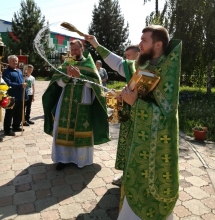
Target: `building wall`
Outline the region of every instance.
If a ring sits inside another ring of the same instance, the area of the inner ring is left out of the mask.
[[[49,44],[50,48],[56,48],[54,49],[60,52],[66,52],[69,48],[70,47],[69,42],[75,39],[79,39],[80,40],[84,43],[84,40],[75,37],[64,35],[60,33],[50,31]],[[7,21],[3,20],[0,19],[0,31],[2,39],[5,45],[6,44],[8,36],[7,32],[8,33],[9,31],[9,33],[16,42],[16,38],[11,31],[12,22]]]

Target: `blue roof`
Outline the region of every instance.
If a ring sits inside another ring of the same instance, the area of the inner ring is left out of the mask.
[[[0,19],[2,22],[3,20],[3,23],[10,25],[12,25],[12,22],[8,21],[7,21]]]

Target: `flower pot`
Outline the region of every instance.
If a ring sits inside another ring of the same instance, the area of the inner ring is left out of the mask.
[[[197,140],[204,141],[206,136],[206,131],[193,130],[195,139]]]

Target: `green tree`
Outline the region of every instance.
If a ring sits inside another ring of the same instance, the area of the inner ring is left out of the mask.
[[[168,6],[167,2],[165,2],[163,10],[160,12],[159,10],[156,14],[156,12],[151,12],[151,14],[150,15],[146,17],[146,26],[148,26],[152,24],[161,25],[167,28],[168,26],[169,21],[168,18],[167,14],[168,10]]]
[[[215,55],[215,45],[214,41],[215,33],[214,29],[215,21],[213,18],[215,13],[215,1],[213,0],[202,1],[196,0],[168,0],[169,14],[169,30],[170,34],[173,38],[177,38],[181,39],[183,43],[182,58],[182,73],[189,78],[185,80],[189,80],[194,82],[200,87],[206,84],[206,78],[207,80],[207,92],[210,93],[211,87],[211,78],[214,65]]]
[[[129,34],[129,27],[128,22],[125,26],[124,18],[121,13],[121,10],[119,5],[118,0],[99,0],[98,6],[94,5],[94,9],[92,13],[92,21],[89,27],[88,33],[95,36],[98,40],[99,43],[118,55],[123,57],[125,48],[130,42],[128,38]],[[92,55],[95,61],[97,59],[101,59],[101,58],[89,44],[88,48]],[[112,70],[105,64],[104,63],[104,69],[105,67],[108,71]]]
[[[155,15],[158,16],[159,16],[158,4],[158,0],[155,0]],[[145,4],[149,1],[152,1],[150,0],[144,0],[144,4]]]
[[[45,61],[38,55],[34,49],[34,39],[39,30],[43,28],[44,26],[45,21],[45,17],[41,15],[41,11],[40,9],[33,0],[27,0],[25,1],[21,1],[21,8],[18,13],[14,13],[14,17],[12,19],[12,34],[9,34],[9,40],[7,49],[9,54],[20,54],[20,50],[21,50],[23,55],[28,55],[28,63],[30,63],[34,65],[35,69],[41,69],[41,66],[45,65]],[[47,42],[49,38],[49,31],[48,29],[47,34],[44,35],[44,42]],[[48,45],[48,44],[44,44],[44,49],[49,52]]]

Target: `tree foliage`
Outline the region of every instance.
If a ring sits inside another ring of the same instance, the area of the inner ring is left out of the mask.
[[[211,76],[215,73],[213,73],[215,65],[215,41],[214,43],[215,35],[215,20],[213,19],[215,12],[215,0],[166,0],[166,2],[163,11],[156,16],[153,11],[146,19],[146,25],[153,24],[158,24],[162,25],[168,29],[171,38],[181,39],[183,47],[182,52],[182,75],[187,77],[183,78],[187,85],[190,83],[190,85],[194,84],[199,87],[207,85],[208,91],[206,92],[210,93],[211,87]]]
[[[118,0],[99,0],[98,6],[94,5],[94,9],[92,13],[92,21],[90,25],[88,30],[89,34],[94,35],[97,39],[99,43],[113,52],[120,56],[123,56],[125,48],[130,42],[128,38],[129,34],[129,27],[128,22],[125,26],[124,18],[122,14],[121,15],[121,10],[119,5]],[[90,45],[88,48],[92,55],[94,59],[94,60],[98,59],[102,59],[101,58]],[[108,66],[104,64],[105,68],[110,71],[111,70]]]
[[[21,6],[20,10],[16,13],[14,13],[14,17],[12,19],[12,33],[8,35],[10,40],[9,40],[7,49],[9,54],[15,54],[19,55],[21,50],[23,55],[28,55],[28,62],[32,64],[36,69],[40,69],[42,65],[46,64],[45,63],[41,57],[34,50],[34,44],[33,46],[34,39],[39,30],[43,28],[45,22],[45,18],[46,17],[42,16],[40,8],[39,9],[34,1],[35,0],[27,0],[25,1],[21,1]],[[47,42],[49,38],[49,31],[48,29],[47,33],[44,38],[44,42]],[[45,45],[45,50],[49,52],[48,46],[49,45]]]
[[[150,15],[146,17],[146,26],[148,26],[152,24],[163,25],[161,26],[167,27],[169,22],[168,17],[169,16],[166,16],[168,8],[168,6],[167,1],[164,5],[164,7],[162,11],[160,12],[159,10],[157,13],[153,11]]]
[[[156,17],[160,16],[159,15],[158,4],[158,0],[155,0],[155,12],[152,13],[155,14]],[[145,5],[148,1],[152,1],[150,0],[144,0],[143,4],[144,3]]]
[[[197,85],[201,86],[206,83],[205,78],[209,77],[207,85],[211,84],[210,83],[212,73],[212,69],[214,65],[215,55],[215,42],[214,44],[215,30],[214,31],[215,20],[213,19],[215,12],[215,0],[207,0],[202,1],[198,0],[169,0],[169,6],[171,13],[169,25],[169,31],[173,38],[177,38],[181,39],[183,43],[182,62],[182,72],[190,77],[189,78],[190,80],[193,75],[193,79],[197,82]],[[208,93],[210,93],[210,85],[208,88]]]

